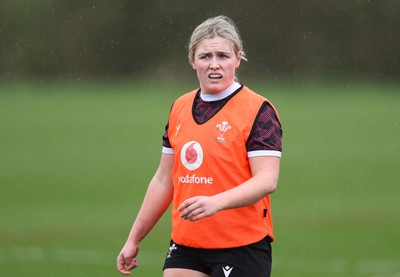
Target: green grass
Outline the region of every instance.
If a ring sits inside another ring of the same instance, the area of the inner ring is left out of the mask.
[[[115,269],[116,257],[126,238],[149,181],[158,164],[161,148],[161,139],[172,100],[192,88],[187,85],[154,84],[134,82],[24,82],[11,81],[0,84],[0,276],[118,276]],[[279,186],[272,199],[276,238],[273,246],[274,276],[320,277],[347,276],[389,277],[400,276],[400,211],[398,200],[400,193],[400,87],[392,84],[378,83],[359,82],[343,84],[327,83],[309,84],[256,83],[249,86],[264,94],[278,107],[284,129],[284,148]],[[134,271],[134,276],[161,276],[161,268],[169,240],[169,217],[167,214],[143,243],[139,257],[140,267]]]

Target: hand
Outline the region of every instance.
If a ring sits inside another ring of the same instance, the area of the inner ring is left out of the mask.
[[[182,212],[180,216],[186,220],[195,221],[207,217],[211,216],[215,214],[219,211],[219,206],[213,197],[203,196],[196,196],[198,197],[193,197],[186,200],[178,207],[178,212]]]
[[[131,273],[130,271],[135,268],[138,267],[138,262],[136,258],[139,250],[139,245],[128,242],[127,242],[123,248],[122,249],[117,258],[117,268],[120,273],[126,275],[130,275]]]

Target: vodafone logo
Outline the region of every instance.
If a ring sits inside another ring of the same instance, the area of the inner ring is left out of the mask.
[[[197,142],[195,141],[191,141],[186,143],[183,147],[181,151],[181,161],[184,166],[188,169],[192,171],[200,167],[203,161],[203,151],[201,145]]]

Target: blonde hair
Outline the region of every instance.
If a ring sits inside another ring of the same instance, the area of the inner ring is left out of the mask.
[[[247,61],[243,48],[243,44],[237,28],[233,21],[229,17],[220,15],[216,17],[210,18],[205,21],[198,26],[196,28],[192,34],[188,45],[189,55],[188,53],[189,63],[194,63],[194,57],[196,49],[199,43],[205,39],[212,38],[218,36],[229,40],[232,42],[234,51],[237,56],[241,52],[241,58]]]

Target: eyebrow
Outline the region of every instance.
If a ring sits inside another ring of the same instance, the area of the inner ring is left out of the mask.
[[[232,51],[217,50],[215,51],[210,51],[198,52],[198,55],[205,55],[212,54],[214,52],[218,54],[232,54]]]

